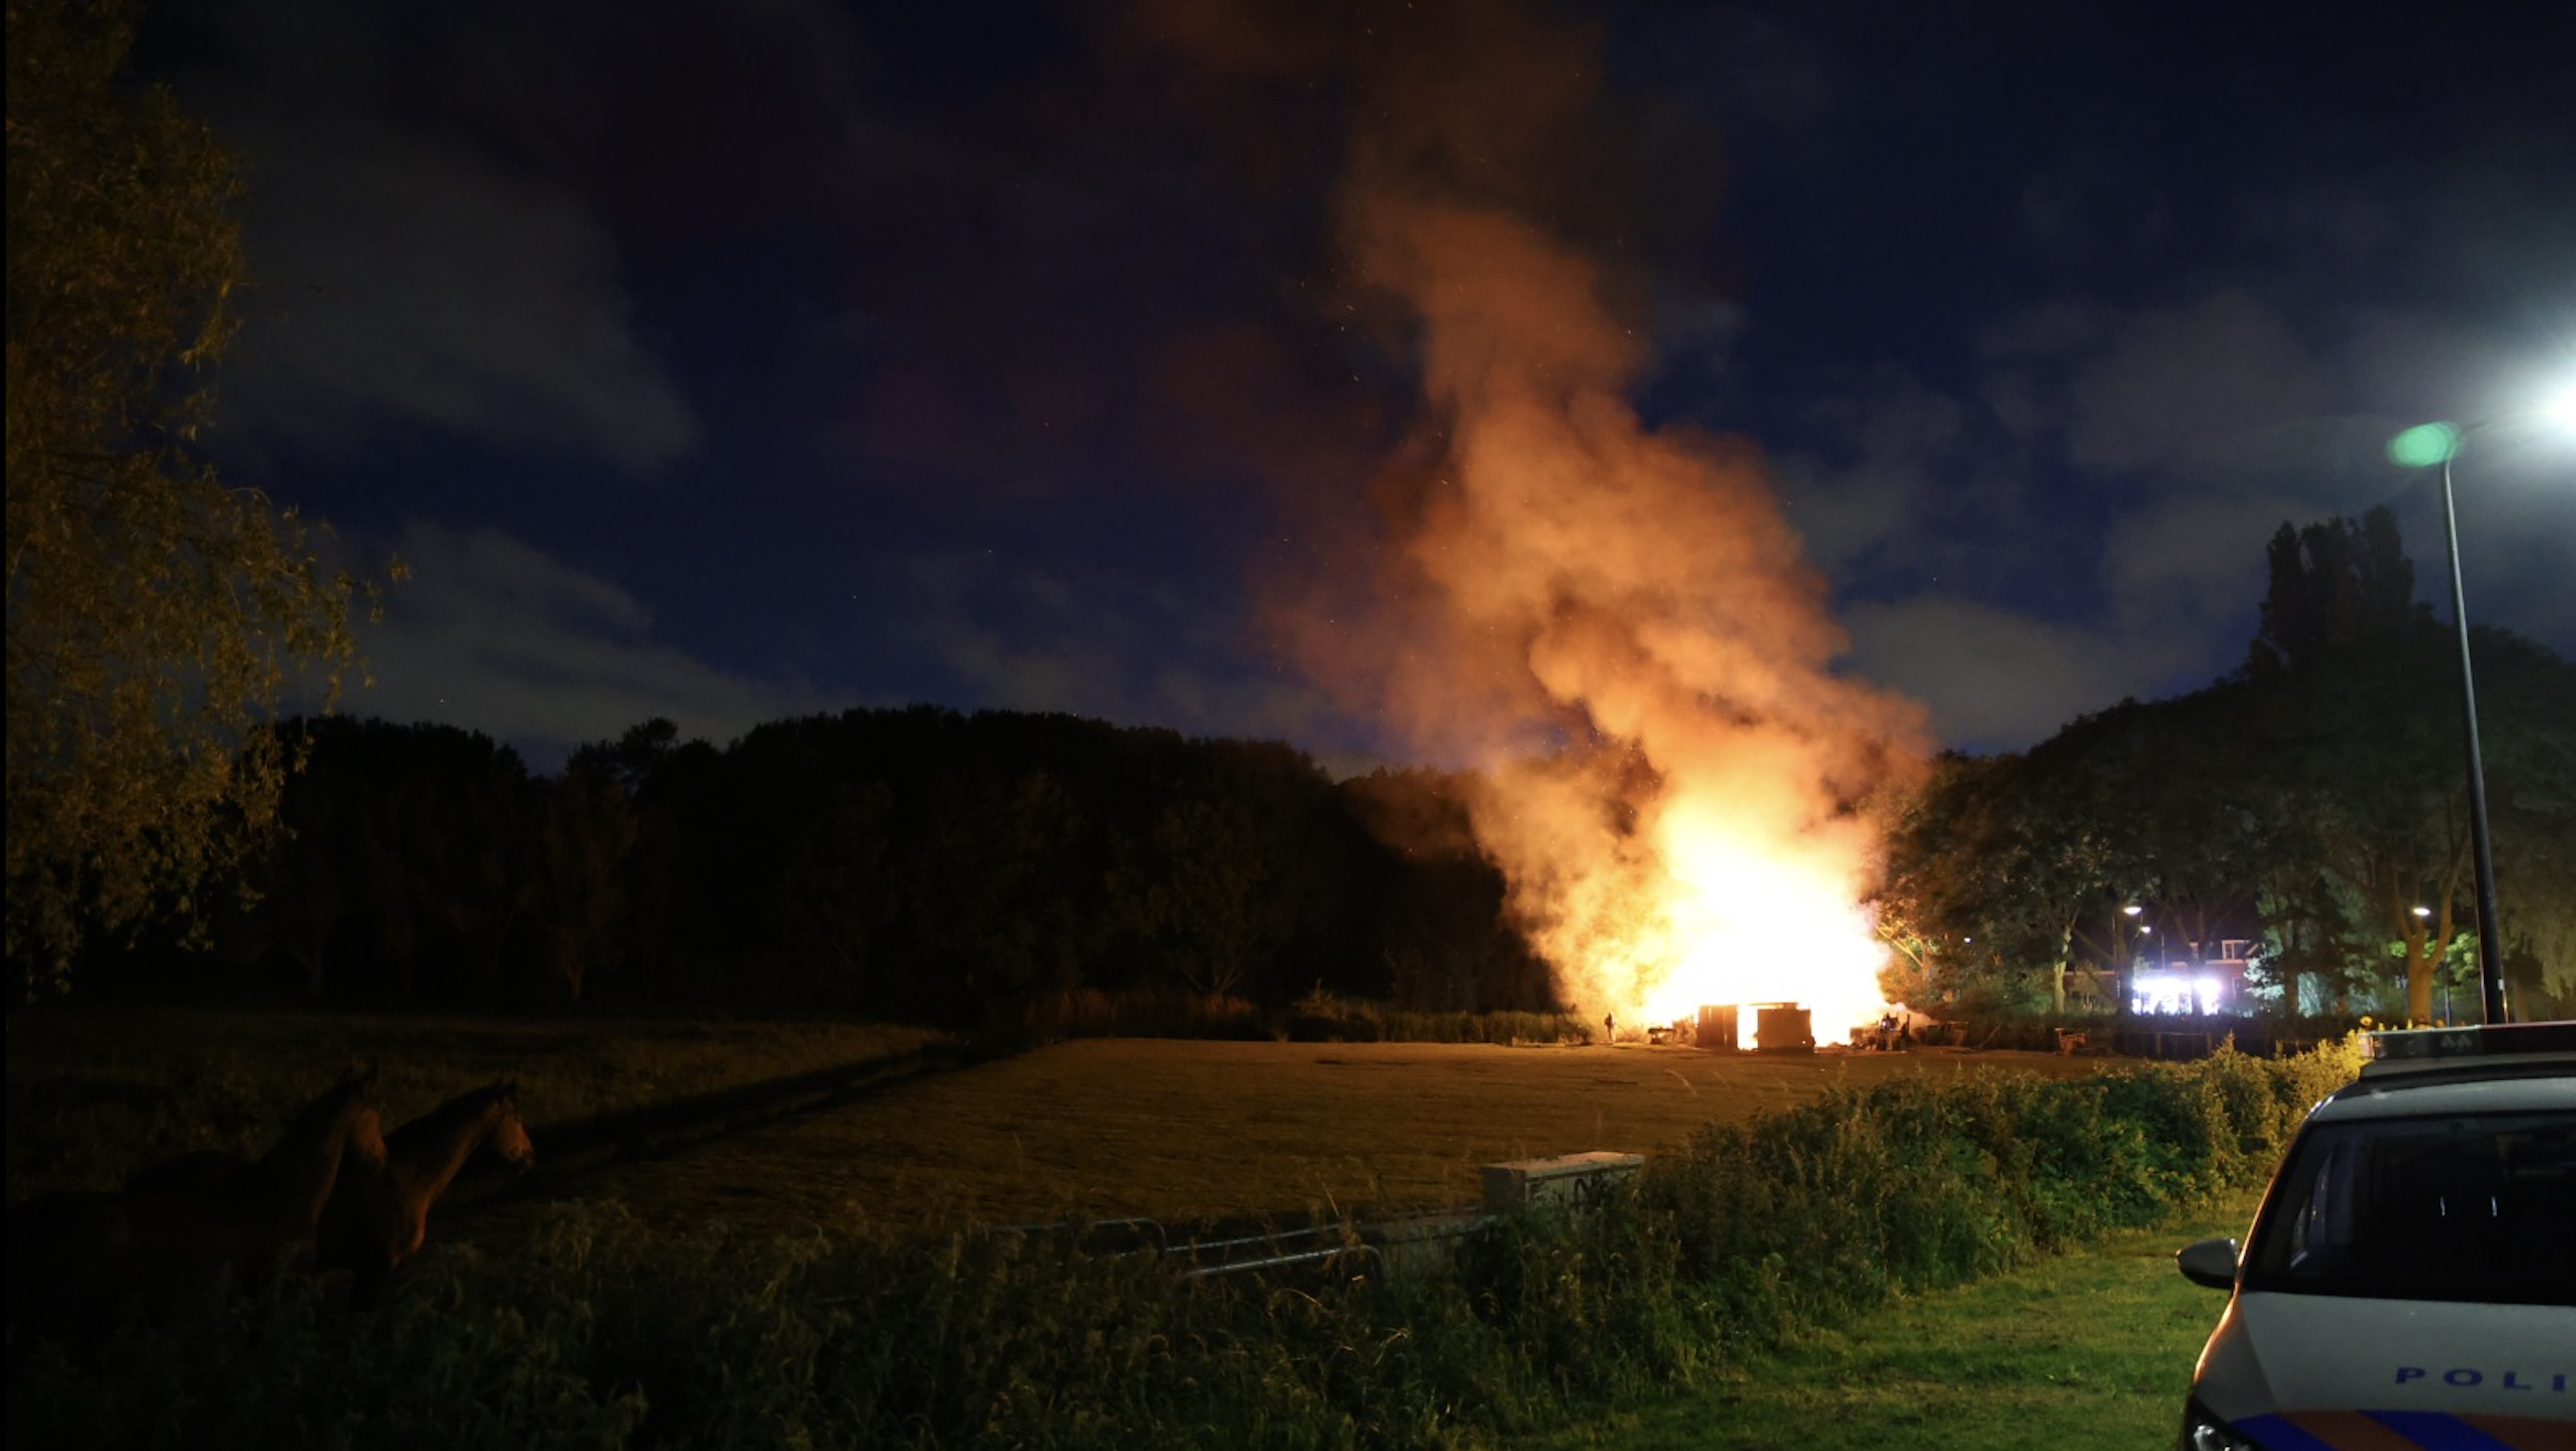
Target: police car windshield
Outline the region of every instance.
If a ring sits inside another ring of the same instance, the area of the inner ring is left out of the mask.
[[[2576,1117],[2560,1112],[2382,1119],[2315,1125],[2299,1142],[2259,1226],[2244,1275],[2247,1291],[2507,1303],[2576,1304]]]

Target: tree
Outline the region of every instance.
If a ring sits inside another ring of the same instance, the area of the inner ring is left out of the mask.
[[[2308,672],[2349,657],[2430,618],[2429,607],[2414,599],[2414,568],[2404,551],[2393,512],[2377,505],[2359,521],[2339,517],[2315,522],[2295,531],[2285,520],[2267,546],[2268,589],[2260,610],[2258,632],[2249,652],[2250,673],[2260,678],[2285,672]]]
[[[1980,838],[1991,801],[2015,757],[1976,757],[1945,751],[1926,778],[1896,803],[1888,836],[1888,865],[1875,903],[1876,930],[1893,955],[1880,980],[1888,999],[1923,1011],[1958,1002],[1971,993],[1968,974],[1979,955],[1967,951],[1986,918],[1992,879],[1979,869]]]
[[[2147,901],[2195,952],[2229,935],[2252,935],[2256,874],[2266,858],[2262,819],[2247,804],[2249,771],[2229,736],[2242,688],[2224,685],[2163,702],[2128,702],[2074,721],[2024,754],[1987,758],[1944,756],[1921,788],[1902,800],[1889,834],[1889,871],[1877,904],[1880,935],[1900,959],[1882,979],[1892,998],[1919,1007],[1964,1000],[2000,1004],[2045,1001],[2052,1012],[2116,1005],[2129,995],[2122,976],[2135,954],[2135,925],[2123,908]]]
[[[2536,975],[2540,997],[2520,996],[2511,1004],[2515,1017],[2576,1017],[2576,875],[2576,666],[2526,642],[2511,642],[2499,632],[2486,638],[2478,666],[2482,708],[2492,716],[2488,780],[2508,982]]]
[[[630,799],[640,794],[654,772],[671,759],[678,747],[677,725],[668,718],[654,717],[630,727],[614,742],[602,741],[586,744],[574,752],[569,765],[599,777],[615,781]]]
[[[1335,953],[1316,980],[1341,991],[1388,996],[1401,1007],[1430,1011],[1554,1011],[1560,1007],[1553,971],[1508,917],[1508,882],[1476,842],[1467,803],[1476,780],[1467,774],[1412,768],[1374,770],[1337,786],[1338,813],[1363,834],[1331,855],[1344,863],[1382,973],[1371,971],[1364,952]]]
[[[1130,923],[1162,949],[1172,978],[1192,993],[1221,1000],[1257,988],[1276,972],[1285,949],[1328,910],[1333,894],[1325,869],[1324,824],[1337,808],[1329,783],[1304,755],[1277,743],[1218,741],[1197,744],[1180,766],[1155,784],[1159,810],[1139,838],[1122,842],[1112,890]]]
[[[901,906],[897,929],[911,955],[915,1005],[949,1021],[970,1021],[989,1004],[1057,992],[1077,986],[1096,924],[1082,908],[1094,899],[1103,868],[1084,841],[1081,806],[1060,780],[1045,770],[995,775],[961,768],[929,781],[916,804],[920,813],[899,849],[894,874]]]
[[[2413,596],[2413,574],[2392,516],[2380,507],[2361,520],[2331,519],[2308,525],[2293,539],[2286,523],[2272,541],[2270,586],[2244,678],[2251,686],[2242,718],[2252,752],[2263,763],[2246,790],[2270,799],[2269,816],[2328,877],[2328,890],[2308,899],[2350,911],[2349,939],[2395,944],[2409,1021],[2431,1021],[2435,975],[2458,926],[2454,913],[2467,901],[2471,865],[2452,654],[2447,635]]]
[[[778,872],[776,919],[782,969],[801,1001],[838,1007],[865,1002],[872,956],[897,906],[886,868],[894,792],[882,781],[857,780],[826,785],[817,781],[809,813],[785,845],[785,855]]]
[[[168,92],[120,77],[133,38],[130,0],[13,0],[7,17],[6,484],[6,951],[23,991],[67,982],[72,955],[88,940],[133,933],[163,907],[193,916],[203,885],[236,870],[272,813],[288,759],[258,721],[273,713],[290,667],[311,663],[334,692],[354,650],[348,615],[355,584],[322,563],[306,526],[256,492],[226,487],[194,447],[209,414],[208,374],[234,329],[226,303],[242,276],[232,165],[204,125],[182,113]]]
[[[2414,573],[2392,517],[2376,508],[2360,521],[2330,520],[2274,535],[2270,586],[2247,670],[2230,753],[2245,763],[2226,792],[2262,818],[2258,878],[2285,996],[2296,1003],[2299,975],[2320,972],[2340,1005],[2356,982],[2383,987],[2388,963],[2396,962],[2410,1020],[2437,1016],[2435,990],[2475,917],[2455,636],[2413,597]],[[2576,670],[2546,650],[2498,630],[2473,631],[2494,849],[2507,953],[2527,943],[2546,995],[2550,961],[2566,962],[2576,947],[2576,896],[2565,889],[2576,855]]]
[[[1910,944],[1882,986],[1933,995],[1932,1002],[1995,1005],[2045,1003],[2053,1012],[2067,1010],[2066,982],[2084,915],[2111,887],[2121,864],[2112,838],[2126,828],[2101,806],[2100,732],[2089,717],[2025,754],[1985,758],[1944,757],[1919,795],[1901,810],[1891,841],[1888,879],[1878,900],[1884,941]],[[1908,1004],[1923,1009],[1933,1004],[1909,995]]]
[[[523,936],[539,948],[556,918],[537,916],[565,886],[543,803],[516,752],[485,735],[450,726],[333,716],[289,721],[278,728],[304,765],[281,792],[279,846],[259,861],[258,900],[246,925],[253,946],[289,957],[317,998],[418,1002],[425,994],[453,1004],[489,994],[521,964]]]
[[[638,839],[639,823],[625,785],[576,758],[548,789],[536,822],[535,859],[543,885],[548,968],[573,1002],[579,1002],[601,968],[614,966],[618,927],[626,912],[624,866]]]

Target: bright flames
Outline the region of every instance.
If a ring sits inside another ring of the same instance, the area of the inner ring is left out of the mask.
[[[1806,1008],[1818,1041],[1840,1041],[1849,1027],[1874,1022],[1889,1009],[1876,981],[1887,956],[1859,902],[1868,892],[1869,833],[1849,816],[1814,813],[1797,778],[1773,778],[1757,789],[1718,790],[1708,781],[1669,783],[1645,802],[1632,829],[1584,832],[1581,826],[1601,821],[1598,777],[1530,772],[1500,780],[1478,810],[1479,827],[1514,885],[1516,908],[1559,973],[1565,994],[1588,1016],[1612,1015],[1633,1027],[1693,1020],[1702,1006],[1737,1006],[1739,1043],[1758,1045],[1758,1004]]]
[[[1663,849],[1671,871],[1669,895],[1656,915],[1668,923],[1677,951],[1670,972],[1653,979],[1636,1011],[1647,1024],[1693,1017],[1701,1005],[1792,1003],[1809,1009],[1820,1042],[1841,1028],[1874,1021],[1888,1010],[1876,978],[1887,957],[1864,910],[1853,906],[1863,888],[1850,867],[1820,842],[1756,838],[1711,809],[1670,812],[1662,828]],[[1755,1028],[1749,1013],[1742,1027]]]

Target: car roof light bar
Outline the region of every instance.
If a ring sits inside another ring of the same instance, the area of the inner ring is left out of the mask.
[[[2375,1062],[2451,1060],[2521,1054],[2576,1051],[2576,1020],[2372,1032],[2365,1036],[2365,1054]]]

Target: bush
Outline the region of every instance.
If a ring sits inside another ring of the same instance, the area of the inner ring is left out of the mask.
[[[1481,1012],[1411,1010],[1330,993],[1318,986],[1278,1016],[1275,1035],[1288,1041],[1479,1043],[1504,1045],[1589,1042],[1588,1026],[1571,1014],[1512,1011]]]

